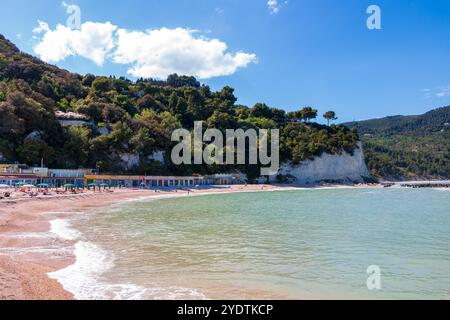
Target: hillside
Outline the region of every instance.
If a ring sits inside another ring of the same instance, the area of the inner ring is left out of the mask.
[[[446,132],[450,132],[450,106],[435,109],[422,115],[412,116],[392,116],[384,118],[355,122],[351,122],[343,124],[349,127],[356,128],[360,134],[380,134],[384,135],[395,134],[402,134],[406,133],[411,134],[422,134],[439,132],[443,131]]]
[[[338,154],[345,152],[352,153],[357,146],[358,136],[356,132],[343,126],[326,126],[311,122],[317,115],[317,111],[309,108],[303,122],[299,121],[300,112],[287,114],[284,110],[270,107],[262,103],[249,107],[237,104],[233,89],[227,86],[215,93],[192,77],[172,75],[165,81],[149,79],[130,80],[125,78],[99,77],[89,74],[83,76],[66,71],[45,63],[30,55],[20,52],[14,44],[0,35],[0,161],[7,162],[15,161],[32,165],[39,164],[42,158],[47,166],[66,168],[90,167],[99,169],[103,172],[116,172],[166,174],[214,173],[240,170],[255,178],[259,172],[258,166],[174,166],[167,158],[155,157],[155,154],[169,154],[174,144],[170,139],[172,131],[177,128],[192,129],[194,121],[205,121],[206,126],[220,129],[281,128],[281,156],[284,161],[291,160],[295,164],[325,153]]]
[[[412,116],[397,116],[357,122],[345,123],[348,127],[357,129],[361,134],[368,167],[373,175],[387,179],[450,179],[450,106],[430,111],[422,115]]]

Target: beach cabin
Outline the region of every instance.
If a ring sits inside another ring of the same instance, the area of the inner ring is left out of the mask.
[[[42,182],[49,184],[56,187],[62,187],[68,184],[73,184],[76,188],[80,188],[86,186],[84,182],[85,178],[85,175],[94,173],[94,169],[49,169],[46,177],[42,179]]]
[[[14,187],[19,184],[24,185],[34,185],[38,182],[39,177],[33,174],[9,173],[1,173],[0,171],[0,184],[8,185],[9,186]]]
[[[98,185],[105,183],[112,187],[119,187],[119,186],[131,188],[162,188],[185,187],[193,187],[199,185],[206,185],[206,180],[201,176],[136,176],[114,175],[86,175],[84,181],[85,185]]]

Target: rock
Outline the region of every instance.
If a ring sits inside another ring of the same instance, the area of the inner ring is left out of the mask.
[[[97,130],[100,135],[105,135],[109,134],[110,130],[111,129],[107,126],[103,126],[105,127],[98,127]]]
[[[164,160],[165,152],[160,150],[159,150],[155,151],[150,155],[146,158],[151,161],[159,161],[159,162],[163,163],[166,161]]]
[[[140,158],[138,154],[120,154],[119,157],[122,164],[123,169],[128,170],[133,168],[134,167],[138,166],[140,162]]]
[[[24,141],[37,140],[42,140],[42,134],[38,131],[34,131],[32,132],[25,137]]]
[[[314,160],[308,160],[304,161],[298,165],[293,165],[290,163],[283,163],[281,166],[278,174],[286,176],[292,176],[297,184],[307,185],[325,181],[333,181],[343,183],[363,183],[365,177],[369,177],[370,175],[365,162],[362,145],[359,141],[358,146],[354,151],[353,155],[345,152],[341,154],[337,154],[333,155],[325,153],[319,157],[315,157]],[[277,180],[276,175],[269,178],[273,182]]]

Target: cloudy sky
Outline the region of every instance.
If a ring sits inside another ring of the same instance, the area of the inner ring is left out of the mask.
[[[121,2],[76,0],[41,0],[37,1],[15,0],[1,5],[0,20],[0,32],[19,46],[21,50],[38,56],[44,60],[75,72],[118,76],[163,78],[172,73],[193,75],[216,90],[227,84],[234,87],[240,103],[251,105],[257,102],[265,102],[272,106],[292,110],[305,105],[311,105],[323,111],[330,109],[336,110],[342,121],[370,118],[396,114],[418,114],[433,108],[450,104],[450,1],[444,0],[345,0],[184,0],[146,1],[130,0]],[[381,30],[369,30],[366,25],[367,7],[376,3],[381,9]],[[80,25],[68,12],[77,12],[73,4],[80,8]]]

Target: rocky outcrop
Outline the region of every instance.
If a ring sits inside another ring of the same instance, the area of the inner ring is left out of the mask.
[[[146,162],[151,161],[158,161],[164,164],[164,160],[165,152],[160,150],[154,152],[150,155],[145,158],[141,158],[139,154],[135,153],[127,153],[115,154],[111,156],[111,161],[115,161],[119,168],[123,170],[129,170],[134,168],[138,166],[141,162],[146,160]]]
[[[157,162],[163,163],[165,162],[164,158],[165,156],[165,152],[160,150],[156,150],[158,151],[154,151],[152,154],[148,156],[147,160],[152,161],[159,161]]]
[[[298,165],[294,165],[290,163],[285,163],[281,165],[278,175],[282,175],[294,183],[304,185],[317,183],[326,181],[344,183],[348,183],[363,182],[365,178],[370,176],[365,161],[361,142],[352,154],[346,153],[332,155],[325,153],[313,160],[307,160]],[[277,176],[270,177],[271,182],[277,182]]]
[[[125,170],[129,170],[139,165],[140,161],[140,158],[138,154],[135,154],[128,153],[124,154],[120,154],[119,156],[121,163],[122,168]]]
[[[26,142],[36,140],[42,140],[42,133],[38,131],[33,131],[24,138],[24,142]]]

